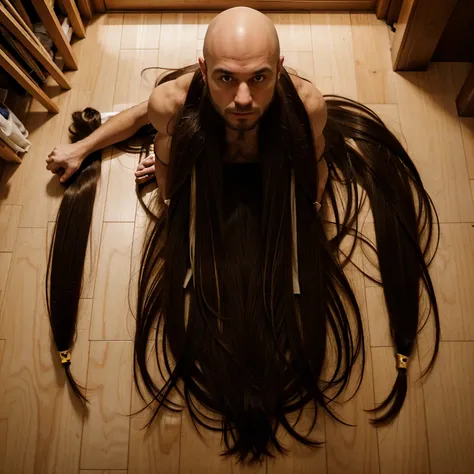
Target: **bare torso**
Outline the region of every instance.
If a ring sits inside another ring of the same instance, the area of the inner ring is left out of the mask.
[[[238,163],[249,162],[257,161],[257,143],[236,142],[229,144],[227,152],[223,159],[226,162]],[[159,134],[155,143],[155,153],[163,162],[168,163],[169,159],[171,143],[171,137],[163,134]],[[179,88],[183,104],[187,94],[194,72],[183,75],[179,79]],[[307,82],[293,74],[292,68],[285,68],[291,73],[290,76],[303,102],[305,98],[304,87]]]

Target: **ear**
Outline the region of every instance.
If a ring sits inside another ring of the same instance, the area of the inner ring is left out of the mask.
[[[278,80],[280,79],[282,68],[283,68],[284,56],[280,56],[280,58],[278,64]]]
[[[205,61],[202,57],[199,57],[198,60],[202,75],[203,79],[206,84],[207,81],[207,65]]]

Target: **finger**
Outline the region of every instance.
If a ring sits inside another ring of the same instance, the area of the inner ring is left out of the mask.
[[[137,170],[135,173],[135,176],[138,177],[144,176],[150,174],[154,175],[155,171],[155,167],[153,166],[149,167],[148,167],[141,170]]]
[[[58,169],[63,168],[59,164],[55,162],[50,162],[46,167],[47,170],[49,170],[54,173],[57,172]]]
[[[135,180],[137,184],[139,184],[147,182],[151,180],[156,176],[152,175],[145,175],[147,176],[137,177]]]
[[[143,163],[140,163],[137,167],[137,171],[139,171],[143,169],[144,169],[144,167]]]
[[[63,183],[65,182],[75,173],[76,169],[69,167],[70,168],[66,169],[60,179],[60,182]]]
[[[148,157],[141,162],[146,166],[149,166],[154,164],[155,158],[154,160],[154,156],[150,156]]]

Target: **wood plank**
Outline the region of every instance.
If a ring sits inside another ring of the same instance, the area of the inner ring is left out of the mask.
[[[274,24],[278,34],[280,45],[280,49],[288,51],[308,52],[312,52],[312,41],[310,25],[310,13],[270,13],[265,15],[270,18]]]
[[[23,20],[32,31],[33,29],[33,25],[23,5],[21,0],[11,0],[14,5],[16,10],[19,14]]]
[[[460,91],[456,99],[456,104],[459,116],[464,117],[474,117],[474,66],[473,66]]]
[[[377,0],[375,14],[376,12],[376,17],[379,19],[385,19],[387,16],[388,11],[391,1],[392,0]]]
[[[198,13],[162,13],[162,22],[160,38],[160,46],[158,64],[163,67],[177,68],[196,63],[197,62],[196,53],[197,48],[198,20]]]
[[[430,474],[426,429],[425,410],[422,385],[419,381],[420,371],[418,356],[415,352],[411,359],[408,374],[408,393],[401,412],[392,424],[378,429],[377,434],[379,448],[381,472],[385,474],[403,474],[407,473]],[[378,404],[383,401],[392,388],[396,376],[395,361],[393,349],[388,347],[372,348],[372,356],[375,385],[375,399]]]
[[[21,213],[22,207],[20,206],[0,205],[0,252],[12,252],[14,245]]]
[[[26,23],[22,21],[21,17],[15,17],[4,5],[0,4],[0,19],[2,23],[9,31],[33,56],[51,75],[62,88],[69,90],[71,86],[65,75],[58,67],[51,58],[47,52],[33,33],[28,34],[28,27]],[[8,0],[6,4],[8,7]]]
[[[474,312],[474,294],[472,290],[474,286],[474,229],[472,224],[442,224],[439,251],[432,265],[431,274],[435,287],[441,318],[441,332],[443,341],[474,340],[474,322],[472,316]]]
[[[84,426],[80,465],[81,469],[127,469],[128,457],[129,428],[130,420],[128,416],[130,412],[132,377],[133,343],[127,341],[121,342],[91,341],[87,384],[88,396],[90,401],[88,418],[84,422]]]
[[[120,52],[113,105],[113,111],[121,111],[148,100],[153,90],[156,76],[156,70],[145,71],[142,76],[142,71],[148,67],[158,67],[158,49],[131,49],[129,50],[121,50]]]
[[[332,77],[332,85],[335,93],[357,100],[358,99],[356,79],[354,65],[354,56],[352,44],[352,37],[350,15],[346,13],[329,14],[310,13],[315,77]]]
[[[138,165],[139,158],[137,154],[127,154],[120,151],[114,151],[112,154],[109,186],[107,192],[106,203],[104,217],[104,222],[134,222],[136,213],[137,199],[135,189],[135,171]]]
[[[393,345],[390,334],[389,317],[382,287],[374,286],[366,287],[366,292],[368,315],[371,346],[374,347],[392,347]]]
[[[0,46],[0,64],[21,86],[44,106],[49,112],[58,113],[59,109],[53,100],[45,94],[41,88],[30,78],[24,69],[17,64],[13,58],[4,48]]]
[[[358,14],[354,13],[350,15],[352,28],[353,49],[358,98],[360,102],[375,104],[396,104],[396,93],[391,62],[387,52],[390,48],[387,28],[384,22],[376,19],[373,14]]]
[[[124,13],[123,30],[120,48],[123,49],[160,49],[161,13]]]
[[[76,4],[74,0],[62,0],[69,19],[74,32],[79,38],[85,38],[86,34],[84,26],[79,12]]]
[[[131,419],[130,432],[129,458],[128,469],[129,474],[145,474],[156,472],[176,473],[180,472],[181,430],[181,422],[182,414],[169,411],[162,410],[149,428],[144,427],[150,420],[153,413],[151,409],[146,409]],[[148,367],[153,380],[158,386],[163,386],[164,382],[159,372],[154,353],[154,340],[149,347]],[[132,392],[132,412],[134,413],[141,409],[145,408],[145,402],[140,398],[135,383]],[[146,393],[140,379],[140,385],[142,393]],[[152,400],[146,395],[146,404]],[[174,397],[171,398],[176,401]]]
[[[474,435],[474,398],[473,394],[474,380],[474,342],[447,342],[441,344],[439,358],[431,375],[427,378],[423,388],[427,420],[427,429],[431,470],[431,474],[444,474],[448,472],[460,474],[467,474],[471,472],[474,459],[471,440]]]
[[[340,403],[331,405],[335,412],[346,422],[356,426],[351,427],[345,426],[327,416],[325,425],[326,433],[327,473],[365,473],[379,473],[379,460],[377,438],[377,433],[369,423],[369,414],[363,410],[374,407],[374,381],[372,373],[372,359],[370,349],[371,344],[365,296],[365,288],[363,276],[353,265],[349,265],[345,268],[345,272],[357,299],[363,320],[365,346],[366,348],[365,374],[358,392],[350,399],[357,384],[361,366],[360,357],[353,370],[348,388],[339,398]],[[359,268],[362,264],[362,257],[360,248],[356,248],[352,260]],[[351,238],[346,238],[342,244],[342,249],[347,252],[351,243]],[[333,367],[334,359],[332,352],[328,352],[329,361],[328,365]],[[355,331],[352,319],[351,328]]]
[[[88,20],[91,20],[93,16],[93,9],[92,5],[91,0],[78,0],[78,7],[80,12],[82,16]]]
[[[474,202],[474,180],[470,180],[471,190],[472,198]]]
[[[3,302],[5,294],[8,278],[12,256],[12,253],[0,253],[0,339],[2,339],[5,333],[3,329],[3,323],[2,325],[3,315]]]
[[[134,223],[104,223],[99,256],[99,260],[95,287],[90,336],[90,340],[133,340],[134,326],[128,300],[128,286],[130,278],[130,263]]]
[[[6,453],[5,449],[6,447],[8,428],[8,420],[4,419],[0,419],[0,466],[4,465],[5,461]],[[1,374],[1,369],[3,357],[6,341],[1,339],[0,340],[0,372]],[[0,400],[3,394],[3,389],[0,384]],[[1,254],[0,259],[1,261]],[[0,270],[1,272],[1,265]]]
[[[45,0],[31,0],[34,7],[47,31],[64,60],[66,66],[73,70],[77,70],[78,66],[77,59],[55,13],[47,3]]]
[[[425,186],[434,202],[441,222],[474,222],[474,210],[470,196],[469,184],[461,134],[454,102],[454,90],[449,63],[433,63],[426,73],[404,73],[395,75],[399,111],[402,130],[407,141],[409,154],[414,161],[420,173]]]
[[[351,10],[360,11],[374,11],[376,0],[295,0],[289,3],[285,0],[207,0],[199,4],[199,10],[224,10],[231,7],[240,6],[245,6],[257,9],[261,11],[300,11],[304,10],[341,11],[347,11]],[[96,7],[96,11],[105,11],[105,8],[100,6],[105,3],[108,10],[187,10],[196,11],[196,4],[187,0],[134,0],[133,3],[129,0],[93,0]]]
[[[108,470],[110,469],[102,470],[98,470],[92,469],[94,470],[81,470],[80,469],[79,474],[126,474],[129,472],[126,470]]]
[[[397,71],[426,69],[432,57],[438,43],[458,0],[407,0],[403,2],[391,51],[393,68]]]
[[[4,320],[4,334],[7,341],[0,371],[1,386],[3,390],[0,401],[0,423],[7,421],[8,429],[5,444],[4,459],[0,459],[0,471],[29,473],[50,472],[77,472],[78,468],[83,416],[81,405],[68,388],[64,372],[60,365],[58,356],[51,344],[49,320],[47,316],[44,298],[44,277],[46,269],[46,229],[19,229],[4,304],[4,311],[10,316]],[[84,383],[86,372],[89,342],[85,331],[80,331],[72,354],[72,370],[78,381]]]

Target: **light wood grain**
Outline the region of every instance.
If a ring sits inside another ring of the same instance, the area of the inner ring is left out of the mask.
[[[121,49],[158,49],[160,46],[161,13],[124,13],[123,30],[121,41]]]
[[[0,340],[4,333],[2,325],[3,315],[3,311],[2,311],[5,292],[9,273],[11,260],[12,258],[12,253],[0,253]]]
[[[369,415],[363,411],[374,406],[374,381],[372,377],[372,365],[370,347],[370,337],[368,329],[367,308],[363,275],[352,265],[347,265],[344,271],[349,281],[357,299],[363,321],[365,346],[366,344],[365,376],[357,393],[350,399],[357,385],[361,367],[361,359],[356,363],[346,392],[341,395],[341,404],[333,404],[332,407],[338,416],[346,422],[357,426],[351,427],[345,426],[326,416],[326,436],[327,467],[328,473],[379,473],[379,466],[377,436],[376,432],[369,423]],[[362,264],[362,256],[359,248],[357,248],[352,260],[359,268]],[[347,237],[340,246],[347,253],[352,239]],[[329,365],[333,365],[333,354],[330,350],[331,342],[328,346]],[[351,328],[355,332],[353,315],[350,320]]]
[[[99,252],[101,239],[107,192],[109,180],[111,164],[110,157],[111,152],[103,153],[104,157],[101,167],[101,176],[98,185],[89,235],[88,245],[86,251],[83,278],[83,282],[81,296],[84,298],[92,298],[94,294],[95,283],[97,274],[97,267],[99,259]]]
[[[205,37],[205,35],[207,31],[208,26],[213,19],[217,16],[217,13],[213,13],[209,12],[210,13],[198,13],[198,40],[203,41]]]
[[[135,177],[134,173],[137,167],[139,158],[137,154],[126,154],[116,150],[112,155],[109,183],[107,193],[104,217],[104,222],[134,222],[136,213],[137,199],[134,186],[135,181]]]
[[[135,50],[121,50],[120,53],[115,92],[113,110],[120,111],[133,106],[144,101],[148,100],[154,87],[154,75],[157,71],[144,71],[142,76],[142,72],[145,68],[158,66],[158,49],[137,49]]]
[[[62,0],[69,19],[74,32],[79,38],[85,38],[85,29],[80,14],[76,5],[75,0]]]
[[[48,33],[64,60],[66,66],[73,70],[78,70],[78,65],[77,58],[65,34],[53,9],[49,6],[45,0],[31,0],[33,5]]]
[[[378,429],[377,434],[379,449],[381,474],[403,474],[408,473],[429,474],[430,470],[426,432],[425,408],[424,403],[422,385],[419,380],[420,370],[418,357],[416,353],[411,356],[408,373],[409,387],[407,396],[400,414],[392,424]],[[386,347],[372,348],[372,357],[375,385],[375,399],[377,403],[382,402],[390,391],[396,378],[395,359],[393,349]]]
[[[460,474],[467,474],[471,472],[474,459],[474,454],[471,441],[474,436],[474,406],[472,402],[473,398],[474,376],[474,342],[441,343],[439,358],[433,372],[427,379],[423,388],[426,411],[430,462],[432,474],[444,474],[448,472]]]
[[[468,172],[469,179],[474,179],[474,118],[468,117],[459,117],[466,161]],[[455,89],[455,94],[457,95],[461,89],[464,82],[472,66],[471,63],[451,63],[451,67]]]
[[[0,466],[3,466],[5,462],[6,450],[5,452],[6,446],[7,437],[8,429],[8,419],[0,419]],[[1,375],[1,370],[6,341],[0,338],[0,373]],[[2,398],[3,392],[3,388],[0,384],[0,401]]]
[[[22,207],[20,206],[0,205],[0,252],[11,252],[14,246],[17,229],[19,223]]]
[[[265,15],[270,18],[274,24],[278,34],[281,50],[304,52],[302,51],[311,52],[312,50],[312,44],[311,31],[309,27],[310,23],[310,13],[270,13]]]
[[[425,186],[432,198],[439,214],[441,222],[467,222],[474,221],[474,208],[469,195],[469,184],[462,140],[454,99],[454,90],[449,63],[433,63],[426,73],[402,73],[395,75],[400,118],[403,132],[407,141],[409,153],[418,168]]]
[[[77,400],[72,397],[67,385],[64,372],[59,363],[59,359],[50,339],[50,328],[44,301],[44,277],[46,266],[45,248],[46,244],[46,229],[19,229],[12,264],[12,269],[5,298],[4,309],[9,316],[5,321],[4,327],[6,339],[11,342],[5,346],[0,376],[3,388],[0,403],[0,419],[7,422],[8,426],[2,472],[42,473],[55,472],[75,472],[78,468],[83,413]],[[84,382],[88,349],[87,333],[80,331],[72,356],[72,370],[78,380]]]
[[[474,180],[472,180],[470,182],[471,190],[472,198],[474,203]]]
[[[133,348],[131,342],[113,342],[91,341],[87,385],[87,393],[90,400],[89,416],[84,423],[83,439],[80,465],[81,469],[126,469],[128,461],[129,424],[132,378],[132,366]]]
[[[128,297],[128,288],[130,277],[130,263],[134,223],[104,223],[97,274],[92,313],[90,337],[91,340],[133,340],[133,322],[130,311]]]
[[[58,107],[54,101],[44,93],[44,91],[31,79],[27,73],[2,46],[0,48],[0,66],[29,93],[45,107],[49,112],[56,113],[59,111]]]
[[[322,77],[331,77],[334,93],[348,97],[357,101],[357,86],[355,72],[350,15],[342,13],[332,14],[317,14],[313,13],[310,15],[315,75],[317,78]]]
[[[381,346],[390,347],[393,345],[390,335],[389,316],[387,310],[383,291],[383,287],[371,286],[366,288],[367,305],[369,325],[371,345],[373,347]]]
[[[396,103],[396,93],[393,78],[393,72],[390,59],[387,54],[389,47],[389,38],[385,22],[376,19],[373,14],[351,14],[352,35],[354,56],[355,71],[357,86],[358,98],[360,102],[387,104]]]
[[[157,417],[149,428],[144,427],[150,420],[153,413],[152,409],[146,409],[131,419],[130,432],[129,462],[128,469],[129,474],[146,474],[154,472],[165,472],[174,473],[179,471],[181,444],[181,424],[182,414],[162,409]],[[154,353],[154,344],[149,345],[148,367],[155,383],[162,387],[164,382],[159,372]],[[139,395],[135,385],[132,390],[132,412],[134,413],[144,408],[145,404]],[[141,382],[140,387],[144,395],[146,392]],[[146,395],[146,403],[150,402],[150,397]],[[182,447],[187,450],[187,445]]]
[[[365,105],[377,114],[382,120],[387,127],[395,136],[398,139],[405,149],[407,148],[406,140],[403,134],[400,120],[398,107],[397,104],[381,104],[365,103]]]
[[[198,13],[163,13],[161,29],[159,57],[158,63],[161,67],[176,68],[181,67],[198,62],[196,57],[198,28],[197,22],[198,18]]]
[[[127,474],[128,471],[126,470],[111,470],[105,469],[107,470],[81,470],[80,469],[79,474]]]
[[[441,224],[441,235],[439,251],[433,263],[431,273],[436,292],[441,318],[441,327],[442,337],[444,341],[474,340],[474,323],[472,315],[474,314],[474,265],[474,229],[472,224]]]

